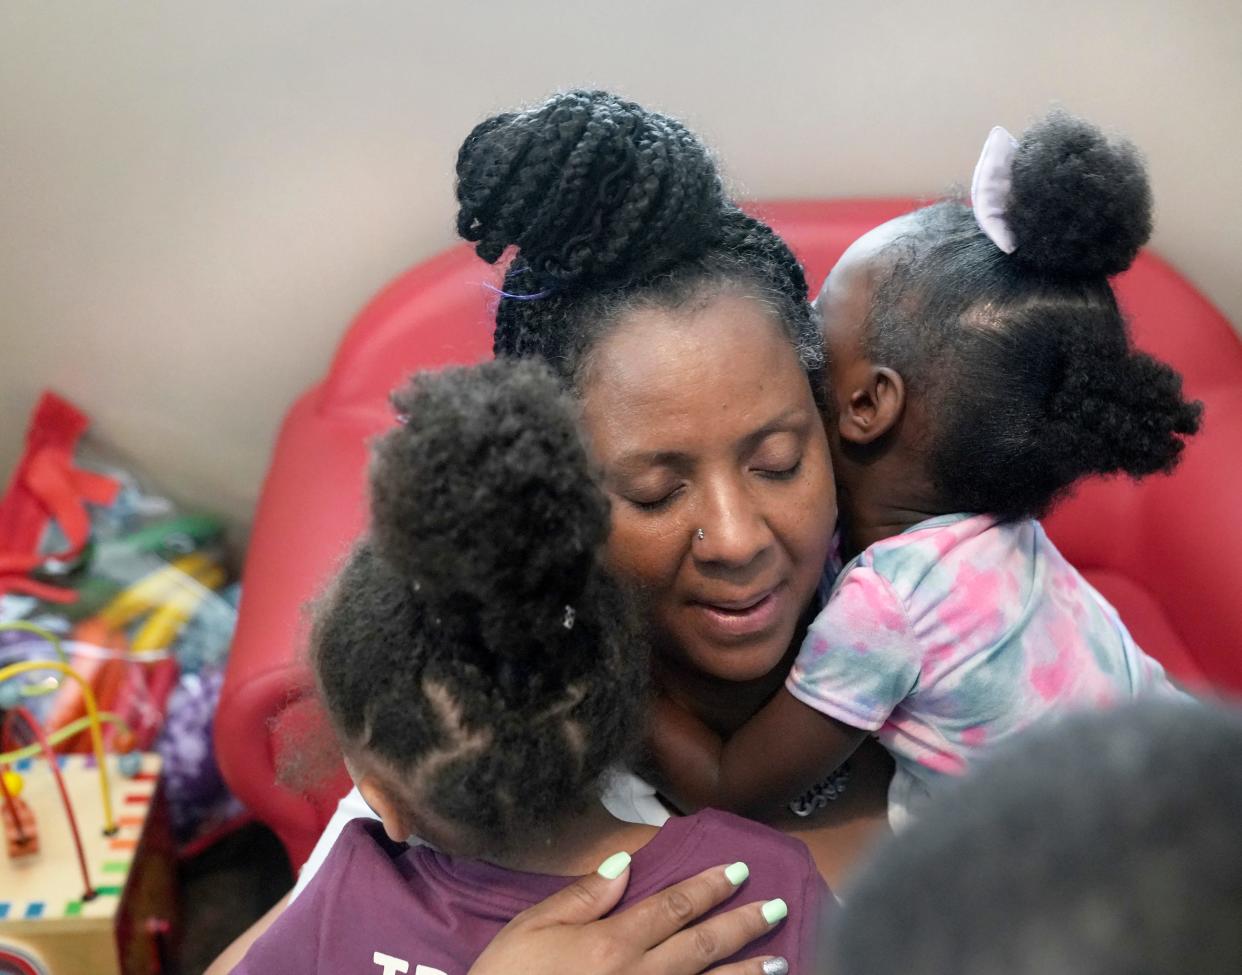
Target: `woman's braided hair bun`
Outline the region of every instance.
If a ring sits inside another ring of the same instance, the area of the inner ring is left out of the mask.
[[[531,293],[570,288],[581,283],[606,284],[649,274],[706,248],[712,242],[725,196],[710,152],[679,122],[603,91],[576,90],[557,94],[538,107],[523,112],[500,114],[478,125],[464,141],[457,158],[458,231],[485,261],[494,264],[511,244],[519,250],[521,282]]]
[[[1127,269],[1150,236],[1152,228],[1152,197],[1142,157],[1129,141],[1110,141],[1096,126],[1061,111],[1054,111],[1023,134],[1014,160],[1011,191],[1004,216],[1016,240],[1014,260],[1033,269],[1055,275],[1082,279],[1115,275]]]

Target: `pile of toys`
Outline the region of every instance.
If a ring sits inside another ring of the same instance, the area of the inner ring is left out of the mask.
[[[92,749],[87,697],[93,697],[106,750],[133,765],[144,751],[160,753],[164,788],[176,834],[184,843],[205,826],[238,813],[215,766],[211,745],[211,724],[235,623],[239,589],[226,559],[224,524],[212,515],[184,512],[129,471],[82,445],[88,419],[68,401],[45,393],[32,418],[24,454],[0,503],[0,675],[0,720],[19,710],[44,733],[57,754],[85,753]],[[75,680],[54,667],[12,669],[11,665],[35,661],[71,668]],[[0,743],[0,765],[18,743]]]

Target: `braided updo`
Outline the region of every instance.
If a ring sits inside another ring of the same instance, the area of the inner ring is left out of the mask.
[[[1199,430],[1201,406],[1184,398],[1178,373],[1133,346],[1108,277],[1128,268],[1152,231],[1151,196],[1142,159],[1130,143],[1109,141],[1094,125],[1056,111],[1024,133],[1015,158],[1005,216],[1017,246],[1007,255],[984,234],[965,201],[945,200],[912,214],[909,232],[895,238],[883,256],[889,266],[876,287],[866,328],[867,355],[901,372],[911,393],[921,398],[933,432],[926,449],[929,472],[946,510],[994,513],[1007,518],[1040,516],[1085,475],[1125,473],[1135,478],[1175,468],[1186,438]]]
[[[347,753],[381,759],[409,820],[430,817],[452,826],[456,853],[494,856],[537,841],[599,794],[604,772],[631,755],[645,701],[647,657],[629,600],[595,560],[609,528],[609,503],[595,482],[576,425],[577,406],[543,363],[502,361],[418,376],[394,400],[406,420],[378,441],[371,470],[372,525],[318,609],[311,637],[311,658],[321,697]]]
[[[576,90],[558,94],[530,111],[500,114],[478,125],[464,141],[457,158],[458,231],[486,262],[496,263],[513,247],[497,311],[494,350],[497,355],[542,357],[572,386],[578,382],[585,357],[600,335],[628,310],[646,306],[675,309],[708,293],[742,289],[773,309],[819,396],[822,343],[808,303],[804,271],[787,246],[770,228],[729,203],[710,152],[681,123],[605,92]]]

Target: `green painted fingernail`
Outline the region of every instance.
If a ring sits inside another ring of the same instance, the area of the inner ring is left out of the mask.
[[[741,885],[749,876],[749,868],[745,863],[740,861],[732,864],[725,869],[725,876],[734,887]]]
[[[612,855],[603,862],[598,869],[598,874],[606,879],[611,880],[617,879],[630,865],[631,857],[627,852],[622,851]]]
[[[765,920],[770,926],[785,918],[788,914],[788,908],[786,903],[783,899],[777,898],[765,903],[762,908],[762,914]]]

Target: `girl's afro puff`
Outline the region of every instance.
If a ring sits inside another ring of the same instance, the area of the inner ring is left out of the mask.
[[[595,552],[608,533],[609,502],[589,476],[589,463],[574,420],[576,408],[546,366],[535,361],[502,361],[417,375],[393,400],[404,421],[379,441],[371,471],[373,547],[429,602],[464,596],[490,606],[538,602],[554,613],[573,603],[584,583]]]
[[[347,754],[382,759],[397,803],[412,824],[424,813],[454,827],[443,839],[455,853],[492,857],[551,839],[559,822],[597,798],[606,770],[627,761],[636,742],[646,698],[647,644],[628,595],[594,560],[608,529],[608,503],[596,484],[577,429],[575,405],[543,363],[503,360],[416,377],[395,400],[406,421],[378,440],[371,472],[373,524],[318,607],[310,643],[316,682]]]
[[[1151,229],[1151,200],[1142,160],[1129,143],[1111,142],[1093,125],[1057,110],[1025,132],[1016,153],[1006,216],[1017,246],[1008,254],[983,232],[971,208],[960,200],[945,200],[915,212],[908,231],[890,243],[886,269],[876,286],[866,326],[867,355],[897,370],[922,402],[932,428],[925,445],[926,467],[944,511],[990,512],[1006,519],[1042,517],[1085,476],[1125,473],[1135,478],[1173,470],[1201,421],[1202,405],[1186,399],[1178,373],[1135,347],[1108,277],[1129,267]]]
[[[1128,268],[1152,231],[1152,198],[1142,158],[1132,143],[1109,140],[1096,126],[1061,111],[1055,111],[1023,133],[1014,161],[1011,192],[1004,214],[1017,243],[1013,260],[1047,274],[1084,279],[1115,275]]]

